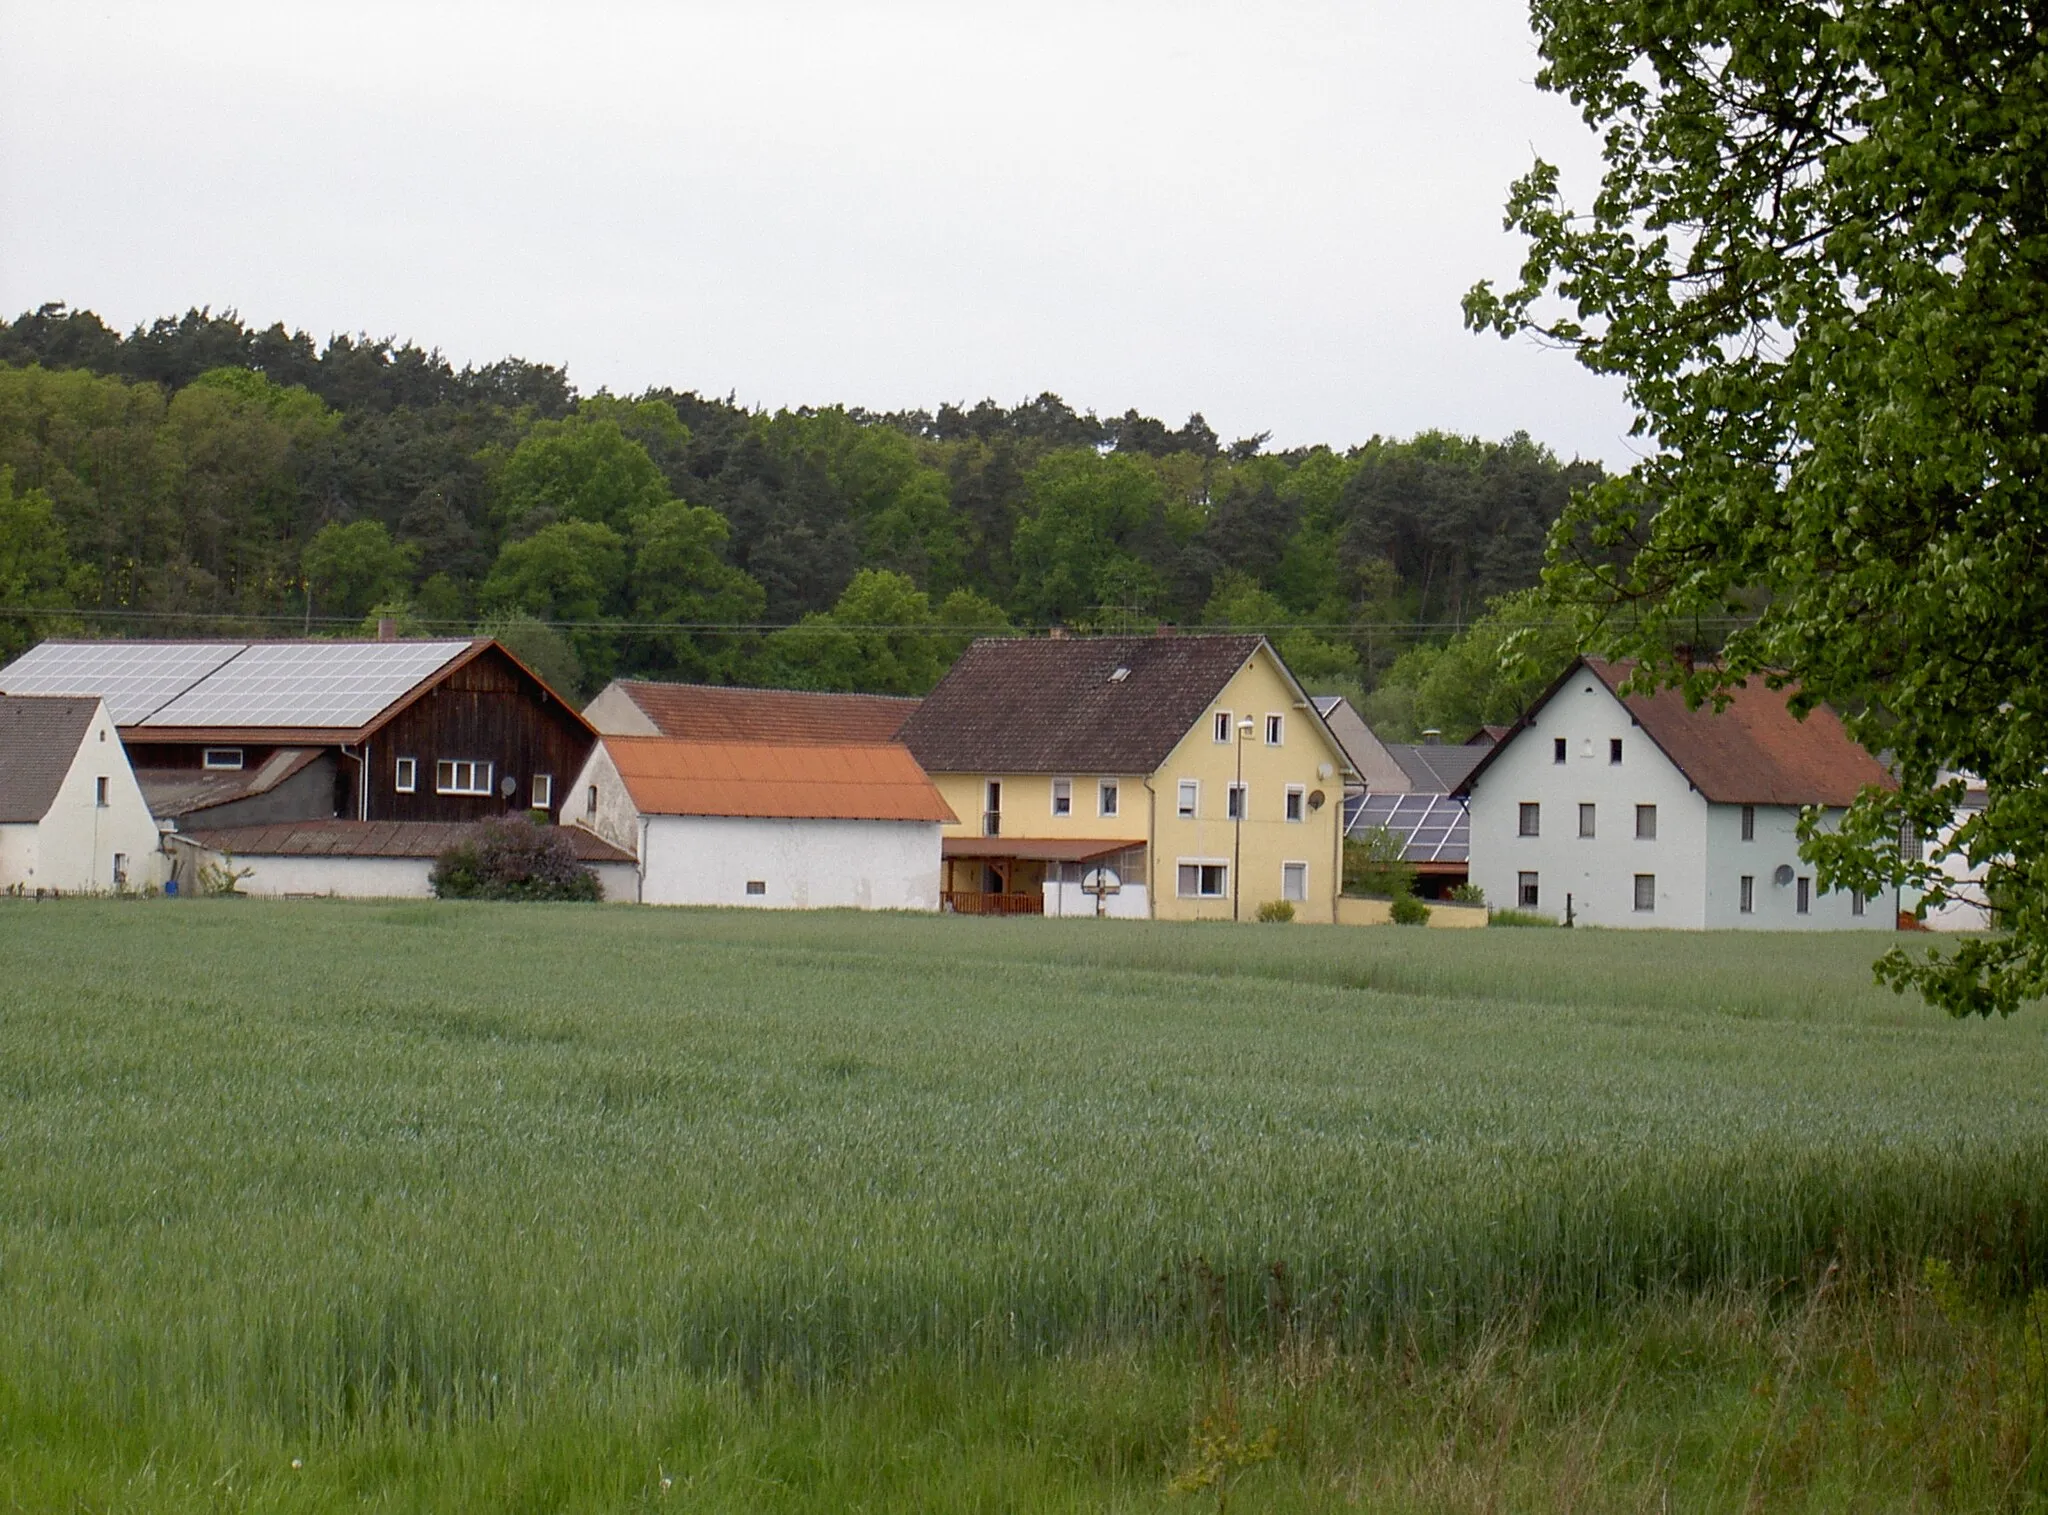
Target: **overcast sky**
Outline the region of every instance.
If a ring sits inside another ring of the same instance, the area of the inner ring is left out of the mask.
[[[1521,247],[1499,224],[1508,185],[1538,151],[1586,186],[1598,160],[1571,107],[1533,89],[1537,60],[1518,0],[1030,3],[748,0],[725,4],[226,3],[222,0],[0,0],[0,309],[8,315],[52,299],[96,310],[118,328],[200,304],[313,331],[399,335],[476,364],[509,354],[565,365],[582,391],[667,384],[770,407],[841,402],[881,409],[1057,392],[1079,409],[1205,417],[1226,440],[1265,430],[1281,445],[1448,428],[1495,438],[1522,428],[1559,450],[1625,464],[1632,455],[1620,393],[1555,351],[1464,333],[1457,301],[1476,277],[1512,278]]]

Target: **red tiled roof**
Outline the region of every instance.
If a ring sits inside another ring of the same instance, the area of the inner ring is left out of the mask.
[[[241,857],[270,856],[396,858],[433,858],[477,832],[480,822],[366,822],[347,820],[309,820],[179,832],[178,834],[212,850]],[[633,863],[635,857],[575,825],[557,828],[580,860],[587,863]]]
[[[952,823],[957,818],[906,747],[891,743],[825,745],[800,742],[777,744],[754,741],[688,741],[659,737],[608,736],[602,740],[641,814],[816,819],[850,819]]]
[[[617,685],[665,737],[702,742],[762,742],[782,744],[854,745],[892,742],[919,702],[914,698],[619,680]]]

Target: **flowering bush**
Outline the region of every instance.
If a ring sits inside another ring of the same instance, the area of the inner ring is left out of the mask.
[[[485,821],[473,836],[441,853],[429,878],[437,897],[467,899],[597,901],[603,896],[596,874],[578,861],[570,844],[557,827],[536,824],[520,815]]]

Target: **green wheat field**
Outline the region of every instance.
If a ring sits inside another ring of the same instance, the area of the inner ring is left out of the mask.
[[[1871,937],[1245,927],[508,906],[227,901],[0,904],[0,1510],[944,1510],[2015,1509],[2047,1500],[2048,1031],[2041,1014],[1959,1024],[1871,984]]]

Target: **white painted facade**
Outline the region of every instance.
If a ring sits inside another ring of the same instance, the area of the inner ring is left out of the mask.
[[[112,717],[103,702],[98,705],[49,809],[38,822],[0,825],[0,889],[21,892],[106,893],[160,886],[167,874],[159,829],[137,782]]]
[[[1098,915],[1097,897],[1085,891],[1079,882],[1063,882],[1054,880],[1043,884],[1045,916],[1094,917]],[[1146,919],[1152,914],[1147,888],[1142,882],[1124,881],[1117,892],[1101,897],[1099,914],[1105,918]]]
[[[239,893],[255,897],[433,898],[430,878],[435,859],[419,857],[311,856],[289,855],[225,855],[183,838],[171,844],[191,853],[191,865],[180,876],[194,880],[200,866],[231,866],[236,872],[249,871],[236,887]],[[632,902],[637,896],[637,870],[625,863],[586,863],[598,877],[606,902]],[[195,881],[182,886],[196,894],[200,891]]]
[[[1646,734],[1602,680],[1582,668],[1543,705],[1476,778],[1470,797],[1471,879],[1492,906],[1527,910],[1562,920],[1568,911],[1579,925],[1623,928],[1804,930],[1894,930],[1897,904],[1890,894],[1858,904],[1849,893],[1819,893],[1811,864],[1798,857],[1797,807],[1709,803]],[[1654,807],[1654,838],[1639,835],[1638,807]],[[1524,805],[1536,805],[1536,835],[1523,835]],[[1751,840],[1743,839],[1745,808],[1753,813]],[[1750,907],[1743,909],[1743,878],[1749,878]],[[1554,744],[1565,740],[1565,760],[1558,762]],[[1590,826],[1582,826],[1582,806],[1591,806]],[[1536,900],[1529,904],[1525,887],[1533,882]]]
[[[1955,849],[1957,832],[1984,807],[1983,789],[1973,775],[1945,772],[1939,776],[1944,781],[1960,778],[1969,786],[1969,796],[1951,823],[1936,836],[1923,842],[1923,858],[1936,861],[1950,897],[1938,905],[1926,906],[1924,891],[1914,889],[1903,893],[1901,910],[1915,914],[1927,929],[1946,932],[1989,931],[1994,923],[1986,889],[1988,867],[1974,863]]]
[[[940,905],[940,824],[927,822],[649,815],[640,818],[640,899],[648,904],[745,906],[788,909],[846,908],[933,911]]]

